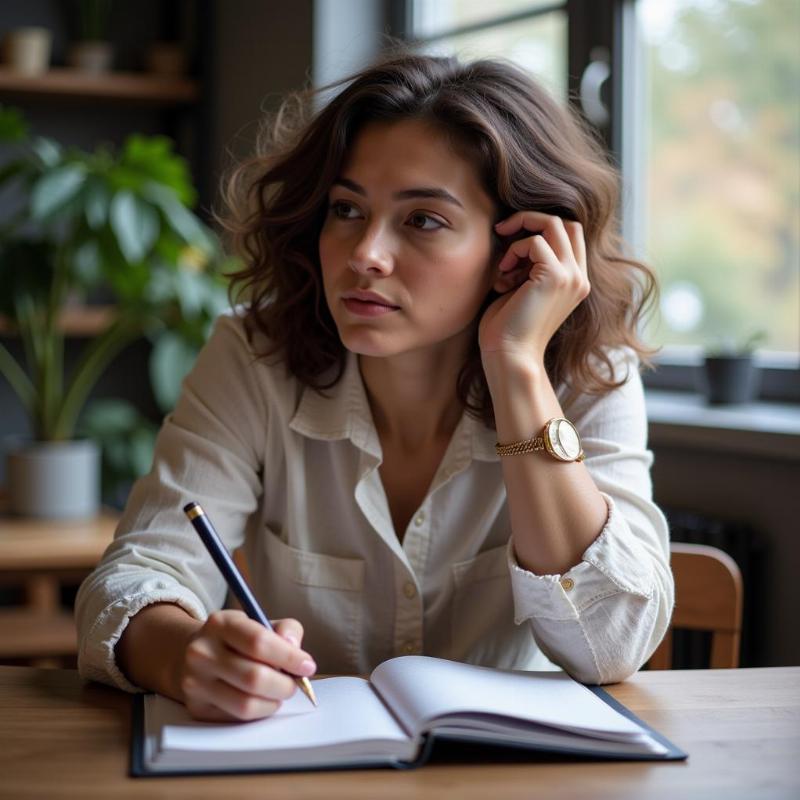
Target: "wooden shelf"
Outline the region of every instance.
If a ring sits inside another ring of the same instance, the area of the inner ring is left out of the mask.
[[[108,305],[69,307],[62,310],[59,320],[59,325],[64,335],[76,337],[88,337],[95,336],[101,333],[110,325],[114,318],[115,310],[113,306]],[[15,331],[7,319],[0,314],[0,335],[13,336]]]
[[[113,72],[103,75],[97,75],[69,68],[53,68],[39,76],[26,76],[4,67],[0,67],[0,96],[4,99],[27,99],[102,100],[114,102],[154,105],[191,104],[199,98],[199,84],[192,79],[165,77],[145,73],[123,72]]]

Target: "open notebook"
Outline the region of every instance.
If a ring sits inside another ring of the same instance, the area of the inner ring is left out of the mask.
[[[348,768],[374,766],[412,767],[426,762],[434,739],[467,741],[598,758],[631,759],[682,759],[685,754],[630,713],[601,689],[584,687],[562,672],[505,671],[423,656],[404,656],[381,663],[367,680],[351,677],[334,677],[315,680],[313,686],[320,705],[315,709],[299,689],[271,718],[247,723],[203,723],[192,720],[182,705],[158,695],[140,695],[134,720],[131,773],[136,776],[180,773]]]

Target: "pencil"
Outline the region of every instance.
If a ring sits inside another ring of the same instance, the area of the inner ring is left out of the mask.
[[[240,603],[248,617],[260,623],[270,630],[275,630],[247,585],[208,517],[197,502],[189,502],[183,509],[225,579],[228,586]],[[278,670],[293,678],[299,687],[315,707],[318,705],[311,683],[306,677],[292,675],[284,670]]]

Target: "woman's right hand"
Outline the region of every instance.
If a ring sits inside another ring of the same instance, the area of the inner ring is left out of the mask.
[[[207,721],[254,720],[270,716],[278,709],[282,701],[292,696],[297,688],[294,679],[278,670],[284,670],[292,675],[309,677],[315,673],[316,665],[311,656],[300,648],[303,635],[302,625],[295,619],[275,620],[273,631],[250,619],[240,610],[222,610],[211,614],[205,623],[191,635],[184,650],[179,670],[180,698],[194,718]]]

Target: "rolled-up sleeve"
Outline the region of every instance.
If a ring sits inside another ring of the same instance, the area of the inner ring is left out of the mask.
[[[157,439],[151,472],[135,483],[113,541],[96,570],[83,582],[75,602],[79,644],[78,668],[83,677],[108,683],[129,691],[137,690],[116,666],[114,648],[132,616],[149,604],[161,602],[175,603],[199,620],[223,604],[227,587],[181,509],[190,501],[201,502],[229,549],[235,549],[243,540],[247,519],[257,507],[261,487],[260,468],[267,417],[263,397],[253,374],[253,357],[239,320],[226,315],[220,317],[210,338],[184,382],[181,396],[173,413],[167,416]]]
[[[647,428],[643,388],[633,358],[617,361],[617,367],[628,370],[626,383],[601,398],[578,397],[573,403],[563,403],[565,415],[573,421],[582,435],[587,467],[608,506],[608,517],[601,533],[583,554],[580,562],[561,575],[537,575],[519,566],[510,538],[507,552],[514,602],[515,624],[529,624],[538,645],[548,658],[584,683],[611,683],[628,677],[650,657],[668,629],[675,589],[669,563],[669,532],[664,516],[653,502],[650,474],[652,455],[647,448]]]

